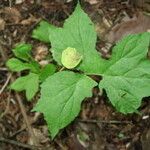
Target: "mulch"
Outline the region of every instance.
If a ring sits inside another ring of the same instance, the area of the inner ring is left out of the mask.
[[[49,45],[40,42],[31,38],[32,31],[41,20],[45,20],[56,26],[62,26],[64,21],[73,11],[77,2],[76,0],[18,0],[1,0],[0,3],[0,150],[25,150],[29,149],[50,150],[148,150],[150,145],[150,122],[149,118],[150,114],[150,102],[148,97],[144,99],[140,108],[139,109],[140,114],[132,114],[126,115],[116,112],[108,100],[106,93],[101,94],[101,92],[96,88],[93,89],[93,96],[87,99],[83,102],[80,114],[73,122],[59,133],[57,137],[53,140],[50,139],[46,123],[43,118],[42,114],[30,112],[31,110],[39,98],[39,93],[32,102],[27,102],[24,93],[16,93],[9,90],[9,85],[19,74],[13,74],[5,67],[5,62],[13,56],[11,49],[19,42],[25,42],[33,44],[33,55],[36,59],[39,47],[45,47],[48,49]],[[111,52],[111,48],[114,44],[117,41],[129,31],[133,33],[143,32],[149,29],[150,19],[148,15],[142,15],[145,14],[149,14],[150,3],[146,0],[141,3],[141,0],[104,0],[82,0],[81,4],[86,13],[88,14],[94,23],[98,34],[97,49],[102,54],[104,58],[110,57]],[[99,77],[94,76],[95,80],[99,80]],[[26,124],[28,120],[30,129]],[[35,137],[32,136],[31,129]],[[26,115],[27,121],[25,118]]]

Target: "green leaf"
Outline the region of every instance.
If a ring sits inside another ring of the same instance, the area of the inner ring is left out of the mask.
[[[85,97],[88,97],[92,95],[92,88],[97,85],[97,83],[88,77],[84,75],[78,74],[76,74],[72,72],[67,71],[63,71],[55,74],[47,78],[41,87],[41,97],[34,109],[34,111],[42,112],[44,115],[45,119],[47,122],[52,138],[54,138],[60,129],[64,128],[66,126],[77,116],[80,111],[80,107],[81,103]]]
[[[30,69],[32,73],[34,73],[39,74],[40,72],[40,66],[38,62],[33,60],[31,61],[30,62]]]
[[[9,59],[6,63],[6,65],[11,71],[18,72],[25,70],[27,70],[31,68],[31,65],[27,63],[23,63],[23,62],[15,58],[13,58]]]
[[[25,90],[26,92],[26,96],[28,100],[31,100],[37,92],[39,87],[39,76],[37,74],[31,73],[29,75],[21,77],[17,79],[11,84],[10,88],[16,91],[20,91],[18,92]]]
[[[13,58],[9,59],[6,63],[6,65],[11,71],[18,72],[25,70],[31,70],[31,72],[35,73],[39,73],[40,72],[40,68],[39,64],[35,61],[31,61],[30,63],[25,63],[21,61],[20,60],[15,58]]]
[[[43,82],[48,76],[49,78],[49,76],[54,74],[56,70],[56,66],[52,64],[48,64],[42,68],[40,74],[40,76],[39,77],[41,82]]]
[[[49,31],[51,44],[52,46],[52,51],[54,59],[60,64],[62,64],[61,61],[62,52],[69,47],[74,48],[83,56],[82,62],[79,64],[78,69],[79,69],[88,74],[99,74],[99,69],[101,66],[101,62],[103,62],[98,53],[95,49],[96,40],[97,38],[94,26],[90,19],[87,15],[81,8],[79,4],[78,4],[75,10],[71,16],[65,21],[63,28],[51,28]]]
[[[82,54],[81,56],[79,52],[78,54],[78,51],[74,48],[67,47],[69,48],[65,49],[62,53],[62,56],[61,61],[64,66],[69,69],[75,68],[81,61],[82,59]]]
[[[43,42],[49,43],[50,42],[49,39],[49,30],[55,28],[55,27],[51,25],[47,22],[46,21],[42,21],[38,24],[40,25],[35,29],[33,30],[32,37],[39,40]]]
[[[134,35],[130,35],[124,38],[114,47],[112,56],[110,60],[105,60],[105,64],[102,69],[103,80],[100,82],[99,87],[105,89],[108,96],[111,102],[116,109],[120,112],[125,113],[123,114],[129,113],[136,112],[136,109],[140,106],[142,98],[145,97],[150,96],[150,60],[147,59],[147,55],[150,44],[150,33],[146,33]]]
[[[28,61],[31,57],[31,53],[32,45],[28,44],[21,43],[21,44],[16,45],[16,46],[13,50],[14,55],[19,58],[25,61]]]

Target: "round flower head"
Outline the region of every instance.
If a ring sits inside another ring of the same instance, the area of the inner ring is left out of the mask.
[[[72,69],[76,67],[81,61],[82,59],[82,55],[74,48],[69,47],[63,51],[62,54],[61,61],[64,67],[69,68],[67,69]]]

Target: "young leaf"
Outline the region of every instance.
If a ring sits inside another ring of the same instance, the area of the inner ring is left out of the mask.
[[[28,100],[31,100],[37,92],[38,91],[39,83],[39,76],[37,74],[31,73],[29,75],[22,77],[18,78],[16,81],[11,84],[10,88],[16,91],[21,91],[25,90],[26,92],[26,96]]]
[[[67,47],[69,48],[65,49],[62,53],[62,56],[61,61],[64,66],[69,69],[75,68],[81,61],[82,59],[82,54],[81,56],[79,52],[78,54],[78,51],[74,48]]]
[[[38,74],[40,73],[40,66],[38,62],[33,60],[31,62],[30,60],[30,65],[31,67],[30,68],[31,72]]]
[[[23,62],[15,58],[13,58],[9,59],[6,63],[6,65],[11,71],[18,72],[25,70],[27,70],[31,68],[31,65],[27,63],[23,63]]]
[[[59,72],[47,78],[41,87],[41,97],[34,109],[34,111],[42,112],[44,115],[48,125],[52,138],[54,138],[60,129],[61,129],[68,125],[78,114],[80,110],[80,107],[81,103],[85,97],[88,97],[92,95],[91,91],[93,87],[97,85],[97,83],[88,77],[84,75],[78,74],[76,74],[72,72],[66,71],[62,71],[64,72]]]
[[[54,74],[56,70],[56,66],[52,64],[47,64],[47,65],[43,67],[40,73],[39,77],[41,82],[42,82],[49,76]]]
[[[32,37],[39,40],[43,42],[49,43],[50,42],[49,39],[49,30],[53,28],[55,28],[55,27],[51,25],[47,22],[45,21],[41,21],[39,25],[36,29],[33,30]]]
[[[96,34],[94,26],[90,19],[87,15],[81,8],[79,4],[78,4],[75,10],[71,16],[65,21],[63,28],[51,28],[49,31],[51,44],[52,46],[52,51],[54,59],[60,64],[62,64],[61,61],[62,52],[69,47],[75,48],[83,57],[82,61],[78,67],[78,69],[79,69],[86,73],[91,74],[99,74],[99,69],[101,66],[101,61],[103,61],[95,49],[96,39]],[[95,65],[92,64],[97,64]]]
[[[148,49],[150,45],[150,33],[146,33],[134,35],[130,35],[124,38],[114,47],[112,56],[110,60],[105,60],[105,64],[103,70],[103,80],[100,82],[99,87],[105,89],[108,96],[111,102],[116,109],[120,112],[125,113],[123,114],[135,112],[138,107],[140,106],[142,98],[145,97],[150,96],[150,62],[147,58]]]
[[[32,45],[28,44],[20,43],[22,44],[18,44],[13,50],[14,55],[19,58],[25,61],[27,61],[31,58],[31,54],[29,53],[31,53]]]
[[[15,58],[13,58],[9,59],[6,63],[6,65],[11,71],[18,72],[25,70],[31,70],[31,72],[35,73],[39,73],[40,72],[40,68],[39,64],[35,61],[31,61],[30,63],[25,63],[21,61],[20,60]]]

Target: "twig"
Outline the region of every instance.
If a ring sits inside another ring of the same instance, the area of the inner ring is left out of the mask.
[[[105,121],[107,120],[100,120],[88,119],[84,120],[86,119],[78,119],[79,122],[88,123],[99,123],[112,124],[132,124],[132,122],[130,121],[123,121],[111,120]]]
[[[8,71],[8,69],[4,67],[0,67],[0,71]]]
[[[12,74],[8,74],[10,75],[8,76],[6,81],[2,88],[0,90],[0,96],[8,84],[12,76]]]
[[[22,100],[20,96],[20,94],[19,96],[16,92],[15,95],[15,96],[20,108],[22,114],[25,122],[28,129],[28,132],[33,140],[33,144],[36,145],[38,145],[38,142],[35,135],[33,131],[30,123],[27,116],[24,106],[22,102]],[[2,49],[1,42],[0,44],[0,53],[2,56],[3,61],[5,62],[7,60],[7,56],[3,50]],[[13,83],[14,79],[13,76],[12,78],[11,76],[10,78]],[[6,87],[5,85],[4,89]],[[3,91],[2,89],[1,91]]]
[[[25,121],[26,125],[28,129],[28,131],[30,135],[33,140],[34,145],[38,145],[38,143],[35,135],[32,128],[27,116],[24,106],[21,99],[20,94],[19,96],[16,92],[15,95],[15,96],[18,103],[20,107],[21,112]]]
[[[11,10],[12,4],[12,0],[9,0],[9,6]]]
[[[22,128],[16,131],[16,132],[9,136],[9,138],[11,138],[15,136],[26,129],[26,126],[23,126]]]
[[[20,109],[26,124],[28,129],[29,135],[30,133],[32,140],[33,138],[34,145],[37,145],[38,142],[37,141],[34,133],[29,122],[27,115],[25,111],[25,109],[20,96],[16,93],[15,96],[18,103],[20,107]],[[8,78],[4,85],[0,91],[0,95],[2,93],[5,88],[8,84],[10,79],[13,81],[14,81],[14,79],[11,74],[8,76]]]
[[[21,112],[25,121],[26,125],[28,129],[28,132],[33,140],[33,144],[36,145],[38,145],[38,143],[36,139],[36,137],[33,131],[27,116],[24,106],[21,99],[20,94],[19,96],[16,92],[15,95],[15,96],[18,103],[20,107]],[[8,78],[10,78],[13,83],[15,79],[11,76]],[[2,86],[4,87],[0,90],[3,91],[3,89],[7,86],[8,82],[7,85],[5,82],[5,86]],[[9,83],[9,80],[8,81]]]
[[[33,150],[40,148],[41,147],[34,146],[27,144],[21,143],[17,141],[12,140],[1,137],[0,138],[0,142],[8,143],[13,145],[17,145],[16,146],[25,148]]]

